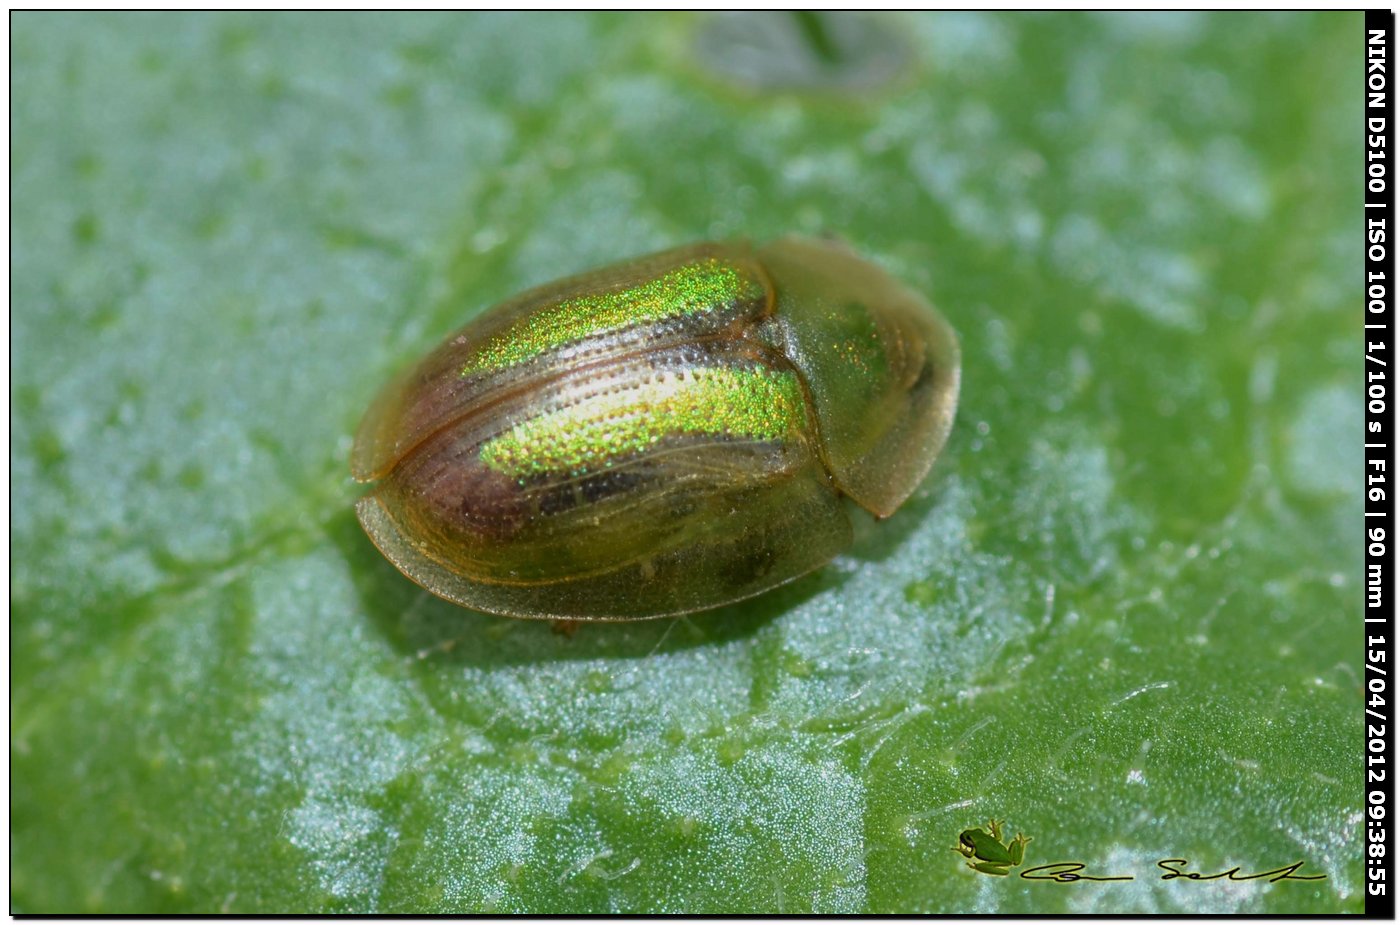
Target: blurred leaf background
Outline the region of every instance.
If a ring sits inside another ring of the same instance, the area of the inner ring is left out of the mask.
[[[848,47],[799,21],[627,15],[16,15],[12,23],[12,911],[536,911],[1336,912],[1361,910],[1360,444],[1361,14],[937,15],[866,22]],[[689,240],[837,232],[939,303],[964,340],[964,397],[950,446],[915,500],[822,572],[744,605],[683,619],[553,634],[548,626],[463,612],[418,590],[378,555],[355,524],[346,460],[353,426],[383,380],[478,311],[532,283]],[[1073,859],[1134,882],[1057,884],[976,875],[950,850],[960,830],[994,816],[1033,838],[1026,864]],[[1206,872],[1304,862],[1309,882],[1163,882],[1153,864],[1172,856]]]

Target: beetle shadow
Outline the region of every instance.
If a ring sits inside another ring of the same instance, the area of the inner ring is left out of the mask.
[[[854,542],[844,555],[862,562],[881,562],[893,555],[923,526],[929,517],[937,516],[934,511],[946,500],[953,476],[949,470],[937,465],[895,514],[883,521],[879,521],[864,511],[856,510],[853,515],[856,536]]]
[[[404,656],[456,665],[488,667],[607,658],[644,658],[653,654],[720,645],[753,636],[777,618],[815,596],[840,585],[846,579],[837,570],[825,567],[756,597],[720,608],[673,618],[619,622],[578,624],[571,632],[560,632],[548,621],[502,617],[463,608],[428,593],[400,573],[366,537],[350,508],[327,523],[326,532],[345,558],[363,609],[379,632]]]

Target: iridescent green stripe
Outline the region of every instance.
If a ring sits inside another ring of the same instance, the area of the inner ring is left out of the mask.
[[[511,366],[586,337],[672,317],[721,309],[737,302],[767,299],[763,281],[745,268],[713,256],[694,261],[627,288],[578,296],[542,307],[493,337],[467,361],[460,373],[464,376]]]
[[[602,468],[674,436],[712,436],[776,442],[805,425],[805,401],[795,374],[759,367],[750,369],[702,368],[682,372],[658,372],[639,387],[595,396],[583,402],[538,416],[487,442],[480,451],[481,461],[490,468],[516,478],[542,473],[581,474]]]

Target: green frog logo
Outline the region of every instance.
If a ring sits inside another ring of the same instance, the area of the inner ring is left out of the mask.
[[[953,848],[968,859],[968,867],[981,873],[998,876],[1007,876],[1012,868],[1018,866],[1023,862],[1026,845],[1032,840],[1019,833],[1007,844],[1002,843],[1002,823],[992,818],[985,827],[965,829],[958,837],[958,845]]]

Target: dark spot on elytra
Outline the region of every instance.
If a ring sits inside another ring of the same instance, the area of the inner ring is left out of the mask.
[[[618,495],[636,491],[648,478],[643,474],[635,472],[605,471],[571,479],[557,480],[547,475],[537,476],[519,488],[519,492],[533,495],[536,510],[540,515],[548,517],[563,514],[585,504],[595,504]]]
[[[541,491],[538,500],[539,512],[546,517],[560,514],[572,509],[578,505],[579,497],[571,483],[563,483],[546,490]]]
[[[694,498],[683,496],[678,496],[673,501],[670,508],[670,513],[673,518],[684,518],[693,515],[697,509],[698,505]]]
[[[777,560],[777,555],[771,547],[765,544],[757,547],[738,561],[725,573],[729,584],[735,588],[752,587],[773,570]]]
[[[587,502],[596,503],[614,495],[634,491],[645,481],[645,477],[639,473],[631,472],[612,471],[601,473],[584,478],[579,484],[579,489]]]
[[[450,524],[485,536],[502,537],[513,535],[526,520],[521,487],[514,479],[480,464],[464,464],[449,467],[450,476],[434,480],[428,499],[448,521],[456,520],[456,524]]]

